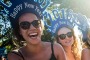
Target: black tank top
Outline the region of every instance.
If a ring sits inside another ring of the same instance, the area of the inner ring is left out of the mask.
[[[52,54],[51,54],[51,57],[50,60],[56,60],[56,58],[54,54],[53,43],[51,43],[51,50],[52,50]],[[18,53],[14,51],[11,52],[19,56],[22,57],[23,60],[25,60],[21,52],[18,50]],[[19,54],[18,54],[19,53]]]
[[[52,52],[50,60],[57,60],[54,54],[53,43],[51,43],[51,48]]]

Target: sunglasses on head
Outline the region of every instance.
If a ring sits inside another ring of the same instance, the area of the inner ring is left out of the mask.
[[[59,38],[63,40],[67,37],[66,36],[70,38],[74,35],[73,34],[72,32],[68,32],[67,34],[62,34],[58,35]]]
[[[41,22],[40,20],[35,20],[31,22],[25,21],[21,22],[19,25],[21,28],[25,30],[30,28],[31,24],[36,28],[38,28],[40,26]]]

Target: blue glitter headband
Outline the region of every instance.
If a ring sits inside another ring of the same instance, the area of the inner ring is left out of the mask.
[[[1,0],[0,3],[3,7],[4,5],[4,9],[5,8],[9,11],[8,15],[10,19],[11,23],[13,27],[14,28],[16,20],[24,13],[34,13],[38,18],[42,19],[43,15],[44,12],[48,5],[49,7],[50,3],[50,0],[41,0],[43,1],[39,0],[10,0],[9,2],[10,4],[8,6],[4,4],[3,0]]]
[[[50,13],[46,12],[46,14],[44,14],[44,18],[43,18],[45,24],[48,29],[47,30],[52,33],[53,37],[55,35],[58,29],[65,26],[65,27],[74,28],[75,25],[77,25],[73,22],[75,19],[73,15],[73,11],[71,10],[65,9],[61,9],[59,12],[57,9],[52,11],[54,18],[52,17]],[[47,20],[45,18],[49,18]],[[50,22],[48,25],[49,20]]]
[[[44,15],[45,17],[43,18],[44,22],[47,28],[49,28],[47,29],[49,32],[51,32],[52,35],[55,36],[56,33],[56,34],[59,28],[61,28],[61,27],[69,27],[69,28],[74,28],[76,25],[80,31],[80,29],[83,35],[83,39],[86,39],[87,38],[87,30],[88,30],[88,28],[90,28],[90,22],[89,19],[86,16],[79,13],[75,13],[72,10],[68,10],[68,9],[62,9],[58,11],[57,10],[54,10],[52,12],[54,16],[54,18],[52,16],[51,13],[46,12],[45,15]],[[45,18],[48,18],[47,20]],[[54,19],[55,18],[55,19]],[[49,23],[48,23],[49,22]]]
[[[88,18],[86,16],[79,13],[77,14],[74,13],[75,19],[75,20],[79,22],[77,23],[74,21],[77,25],[79,30],[81,30],[81,31],[83,35],[83,39],[87,39],[87,31],[89,27],[90,29],[90,22]]]

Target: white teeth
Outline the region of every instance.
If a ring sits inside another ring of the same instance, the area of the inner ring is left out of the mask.
[[[32,33],[29,35],[37,35],[37,33]]]
[[[39,35],[38,34],[37,32],[33,32],[28,35],[30,38],[35,38]]]

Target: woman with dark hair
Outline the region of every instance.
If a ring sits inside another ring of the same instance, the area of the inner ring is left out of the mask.
[[[62,47],[60,47],[62,46],[56,43],[54,44],[49,42],[45,42],[41,41],[41,38],[43,30],[42,19],[41,21],[42,17],[42,13],[44,9],[46,8],[47,4],[46,4],[45,8],[42,9],[40,9],[40,4],[41,4],[39,0],[39,5],[37,4],[38,2],[37,0],[16,0],[12,1],[14,0],[10,1],[14,3],[12,5],[14,6],[10,6],[13,8],[11,8],[9,17],[10,17],[11,24],[13,28],[14,33],[17,39],[21,41],[23,40],[26,41],[26,45],[20,48],[16,51],[11,51],[8,55],[8,60],[66,60],[64,51]],[[49,1],[45,1],[43,2],[48,2],[49,4]]]

